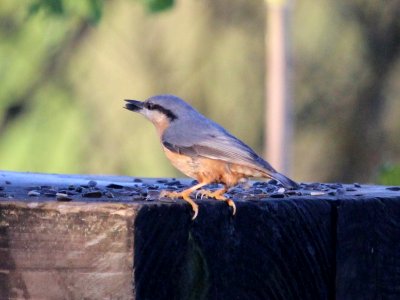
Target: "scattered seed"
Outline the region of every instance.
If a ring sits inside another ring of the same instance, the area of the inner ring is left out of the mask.
[[[179,185],[180,183],[181,182],[177,180],[173,180],[164,184],[167,186]]]
[[[82,194],[82,197],[89,198],[98,198],[102,197],[102,192],[98,191],[90,191],[92,192],[87,192]]]
[[[339,189],[343,187],[343,185],[338,183],[333,183],[335,184],[328,184],[327,186],[332,189]]]
[[[47,189],[49,190],[45,190],[41,193],[45,196],[48,197],[55,197],[57,192],[58,191],[51,189]]]
[[[279,188],[277,191],[277,193],[279,193],[283,194],[285,191],[285,189],[283,188]]]
[[[90,180],[87,185],[90,187],[94,187],[97,186],[97,182],[93,180]]]
[[[142,182],[142,180],[138,178],[136,178],[132,181],[137,182]]]
[[[289,190],[284,193],[289,196],[294,195],[301,195],[301,192],[296,191],[292,190]]]
[[[177,189],[187,188],[187,185],[179,184],[174,187]]]
[[[266,182],[255,182],[253,185],[253,187],[256,187],[265,188],[270,186],[270,183]]]
[[[400,191],[400,186],[396,186],[392,187],[388,187],[385,189],[392,191]]]
[[[253,192],[255,194],[260,194],[264,193],[262,189],[254,189]]]
[[[272,198],[283,198],[286,196],[282,193],[274,193],[269,196]]]
[[[169,181],[166,179],[160,179],[155,181],[158,183],[166,183]]]
[[[114,198],[114,197],[113,193],[112,193],[108,191],[105,193],[105,196],[108,198]]]
[[[150,191],[151,190],[158,190],[159,188],[160,187],[153,185],[151,185],[146,188]]]
[[[124,186],[117,184],[112,183],[110,185],[109,183],[106,187],[108,188],[115,189],[120,189],[124,188]]]
[[[56,200],[59,201],[72,201],[73,199],[68,195],[64,193],[56,193]]]
[[[35,190],[32,190],[28,192],[28,196],[31,197],[36,197],[40,196],[40,192],[39,192]]]
[[[319,196],[326,195],[326,193],[324,192],[313,191],[315,192],[311,192],[310,195],[313,196]]]

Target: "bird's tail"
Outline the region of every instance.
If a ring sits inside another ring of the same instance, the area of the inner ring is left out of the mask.
[[[268,175],[274,179],[278,180],[281,183],[287,188],[297,189],[299,188],[299,184],[287,177],[282,174],[281,174],[277,172],[273,173],[269,173]]]

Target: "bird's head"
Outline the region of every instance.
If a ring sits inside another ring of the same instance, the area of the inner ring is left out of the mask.
[[[177,122],[183,119],[194,111],[194,110],[191,106],[177,96],[169,95],[158,95],[149,98],[145,101],[131,100],[126,100],[125,108],[132,111],[140,113],[153,123],[160,135],[172,122]]]

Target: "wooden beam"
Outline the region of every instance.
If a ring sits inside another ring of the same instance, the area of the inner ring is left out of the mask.
[[[191,220],[191,208],[182,200],[158,199],[157,194],[161,188],[179,189],[191,184],[191,180],[161,179],[149,179],[114,176],[63,175],[18,173],[0,171],[0,299],[28,298],[37,299],[288,299],[355,299],[372,296],[376,298],[400,298],[400,265],[398,241],[400,230],[400,187],[330,184],[302,184],[300,190],[277,193],[281,188],[274,183],[256,182],[247,190],[238,188],[228,194],[236,201],[237,213],[234,217],[226,203],[209,199],[197,200],[200,210],[198,218]]]

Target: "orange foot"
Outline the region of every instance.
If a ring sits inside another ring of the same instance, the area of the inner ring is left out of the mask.
[[[236,213],[236,206],[233,200],[230,199],[224,196],[224,194],[226,191],[226,189],[224,187],[223,189],[217,190],[213,192],[208,190],[203,189],[198,191],[197,194],[200,194],[202,199],[204,197],[213,198],[220,201],[225,201],[231,208],[232,206],[233,213],[231,214],[235,215]]]
[[[181,192],[169,191],[161,191],[160,196],[161,197],[165,197],[174,199],[182,197],[184,201],[188,202],[191,206],[194,213],[192,220],[193,220],[197,217],[198,213],[198,206],[190,197],[190,193],[189,193],[185,190]]]

